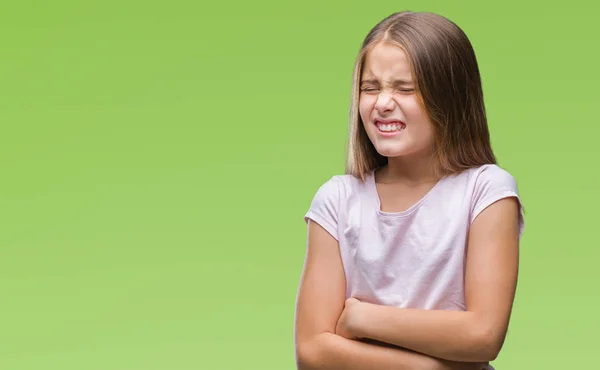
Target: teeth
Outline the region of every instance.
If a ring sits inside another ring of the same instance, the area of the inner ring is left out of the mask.
[[[399,124],[379,124],[379,129],[382,131],[388,131],[386,132],[393,131],[403,130],[403,125]]]

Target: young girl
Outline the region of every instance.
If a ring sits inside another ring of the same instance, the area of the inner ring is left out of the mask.
[[[509,173],[498,166],[491,147],[478,66],[471,44],[461,29],[447,19],[431,13],[400,12],[389,16],[374,27],[364,41],[355,65],[346,174],[334,176],[319,188],[305,217],[308,227],[307,254],[298,293],[295,326],[296,361],[299,369],[397,370],[410,369],[493,369],[488,363],[497,357],[505,339],[517,282],[519,240],[523,229],[522,209],[515,180]]]

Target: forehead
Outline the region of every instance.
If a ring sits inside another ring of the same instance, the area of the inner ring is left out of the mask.
[[[400,47],[386,43],[380,43],[368,52],[365,57],[361,78],[376,79],[390,81],[396,79],[410,80],[412,76],[410,65],[410,61],[407,55]]]

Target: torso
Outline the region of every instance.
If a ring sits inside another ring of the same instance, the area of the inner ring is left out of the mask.
[[[346,297],[354,297],[364,301],[391,306],[426,309],[465,310],[464,278],[468,235],[471,223],[479,212],[493,202],[506,196],[518,196],[516,183],[509,173],[494,165],[484,165],[431,183],[416,185],[386,184],[377,180],[374,171],[363,181],[351,175],[335,176],[319,190],[305,219],[310,218],[321,223],[338,241],[346,279]],[[523,221],[521,217],[521,231],[523,227]]]
[[[343,187],[340,205],[340,247],[347,280],[347,295],[375,303],[402,307],[461,310],[465,308],[463,281],[463,274],[466,251],[466,240],[471,200],[463,195],[472,182],[469,173],[419,185],[410,185],[378,183],[374,172],[364,183],[347,175],[342,179]]]

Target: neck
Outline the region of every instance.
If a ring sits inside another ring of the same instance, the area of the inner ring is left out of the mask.
[[[437,162],[433,156],[423,156],[419,157],[393,157],[388,159],[388,165],[381,169],[380,180],[384,182],[396,182],[419,183],[438,181],[441,177],[435,173],[435,169]]]

